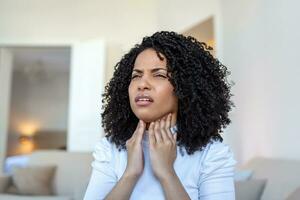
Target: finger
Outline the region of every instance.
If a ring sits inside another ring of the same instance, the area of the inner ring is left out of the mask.
[[[154,133],[157,144],[158,143],[162,142],[162,137],[160,131],[160,123],[158,119],[157,121],[155,121],[154,129]]]
[[[136,136],[137,141],[140,142],[142,139],[145,129],[145,122],[142,120],[140,120],[140,124],[137,131]]]
[[[137,126],[134,132],[135,133],[133,133],[131,138],[133,138],[133,140],[136,136],[141,123],[141,120],[139,120],[137,124]]]
[[[170,112],[167,116],[166,123],[166,128],[170,128],[171,126],[171,114]]]
[[[150,146],[153,146],[156,142],[156,141],[154,133],[154,122],[151,122],[148,129],[149,141]]]
[[[168,114],[166,122],[166,131],[169,138],[172,139],[172,134],[170,128],[171,128],[171,124],[172,114],[170,114],[172,113]]]
[[[177,131],[173,136],[173,139],[176,143],[177,139]]]
[[[165,125],[166,127],[166,117],[163,117],[161,121],[160,122],[160,129],[162,138],[164,142],[170,140],[171,138],[170,139],[168,135],[167,134],[166,129]]]

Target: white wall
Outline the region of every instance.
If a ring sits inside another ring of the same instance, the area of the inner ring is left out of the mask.
[[[212,16],[213,15],[218,14],[219,10],[219,4],[218,0],[191,0],[187,2],[179,0],[167,1],[169,0],[163,0],[158,2],[157,8],[158,12],[158,24],[160,29],[183,31],[187,29]]]
[[[0,0],[0,44],[11,43],[22,43],[38,41],[39,43],[42,41],[49,43],[83,40],[81,41],[97,38],[104,38],[108,50],[106,70],[106,83],[113,74],[113,67],[123,54],[144,36],[159,30],[172,30],[182,32],[186,30],[213,15],[219,30],[219,0],[193,0],[188,3],[180,0],[175,0],[171,2],[166,0],[114,0],[110,1],[98,0],[81,1],[63,0],[42,0],[44,1],[32,0],[23,1],[15,0]],[[219,37],[217,33],[217,49],[219,42]]]
[[[37,76],[32,79],[26,74],[22,73],[22,71],[15,71],[13,74],[13,79],[11,95],[10,129],[10,133],[18,133],[19,127],[23,124],[30,123],[36,124],[38,130],[66,131],[67,127],[69,94],[69,71],[64,72],[56,71],[52,71],[49,69],[45,71],[45,76]]]
[[[126,44],[137,40],[135,39],[156,29],[156,14],[155,9],[156,1],[140,0],[110,0],[112,1],[98,0],[79,1],[77,0],[29,0],[25,1],[13,0],[0,0],[0,40],[5,42],[10,41],[18,41],[24,38],[31,40],[37,39],[48,41],[65,39],[77,41],[79,39],[84,40],[96,38],[104,38],[109,42],[116,42]]]
[[[106,83],[113,73],[113,67],[125,52],[144,36],[152,33],[157,30],[157,0],[109,0],[111,1],[99,0],[78,1],[70,0],[28,0],[24,1],[14,0],[0,0],[0,44],[10,43],[31,43],[37,41],[39,44],[42,40],[47,43],[66,43],[90,40],[90,39],[101,38],[105,40],[107,48],[111,53],[107,54],[106,77]]]
[[[141,0],[114,0],[110,1],[98,0],[81,1],[65,0],[45,0],[41,1],[35,0],[22,1],[16,0],[0,0],[0,45],[10,44],[28,44],[28,46],[38,43],[39,45],[48,44],[73,44],[74,42],[87,41],[98,38],[105,40],[106,46],[110,52],[115,52],[108,55],[107,61],[106,70],[98,69],[103,73],[107,74],[106,77],[111,76],[113,72],[113,66],[121,57],[120,46],[123,51],[145,35],[150,34],[156,30],[156,1]],[[71,150],[86,150],[91,140],[95,142],[94,136],[95,131],[100,130],[100,109],[93,108],[94,112],[90,115],[95,115],[99,128],[95,130],[93,127],[86,127],[87,135],[79,134],[77,138],[74,132],[68,139],[68,148]],[[94,80],[91,79],[87,84],[95,83],[95,86],[84,92],[92,94],[92,90],[97,93],[80,103],[92,101],[100,102],[100,88],[103,88],[103,83],[98,81],[105,81],[104,79]],[[81,117],[76,117],[71,123],[71,130],[76,129],[72,125],[78,121]],[[71,113],[76,112],[76,107],[75,103],[84,97],[77,100],[75,98],[72,104],[74,108]],[[83,146],[76,146],[78,142],[82,142]],[[85,124],[81,121],[81,127],[90,124]],[[104,55],[103,52],[99,52],[100,56]],[[78,78],[80,78],[80,74],[77,70]],[[72,91],[77,91],[75,86]],[[101,137],[101,131],[97,134]],[[71,80],[74,84],[77,78],[75,80]],[[88,141],[89,133],[91,137]],[[99,77],[104,74],[98,74]],[[79,82],[77,86],[81,87]],[[93,104],[88,105],[93,106]]]
[[[71,63],[70,90],[68,130],[67,147],[68,151],[92,151],[95,145],[104,134],[103,128],[101,126],[101,111],[102,103],[101,101],[104,88],[104,70],[106,53],[105,52],[105,43],[100,40],[92,40],[92,41],[75,44],[72,48]]]
[[[44,1],[32,0],[23,1],[15,0],[0,0],[0,43],[15,43],[27,41],[70,41],[87,40],[97,38],[104,38],[109,49],[123,50],[120,53],[108,54],[108,62],[111,61],[107,67],[106,73],[109,78],[112,74],[114,63],[118,61],[124,52],[128,50],[135,43],[140,41],[143,36],[151,34],[155,31],[160,30],[172,30],[182,32],[186,30],[211,16],[215,17],[217,26],[219,27],[219,0],[192,0],[188,2],[177,0],[170,1],[166,0],[114,0],[110,1],[100,0],[79,1],[65,0],[42,0]],[[217,40],[219,36],[216,34]]]
[[[108,53],[106,58],[105,83],[109,80],[113,73],[113,67],[123,54],[144,36],[159,30],[172,30],[180,32],[186,30],[211,16],[216,19],[216,26],[219,27],[219,8],[218,0],[193,0],[188,3],[179,0],[171,1],[164,0],[160,1],[156,0],[151,1],[145,0],[114,0],[110,1],[98,0],[81,1],[65,0],[42,0],[44,1],[32,0],[23,1],[15,0],[0,0],[0,44],[27,44],[38,43],[42,46],[44,42],[47,44],[69,44],[73,42],[86,41],[96,38],[103,38],[106,44],[106,49]],[[78,139],[68,141],[75,145]],[[73,144],[68,148],[76,149]]]
[[[216,54],[218,58],[222,58],[222,52],[218,51],[222,44],[222,36],[221,13],[220,0],[188,0],[190,1],[174,0],[170,1],[166,0],[160,0],[157,5],[157,17],[158,29],[167,30],[171,30],[176,31],[182,33],[204,21],[213,16],[214,24],[214,28],[216,47]]]
[[[298,10],[300,3],[299,1],[288,0],[284,1],[278,0],[256,0],[248,1],[228,0],[222,1],[223,23],[224,33],[223,37],[224,43],[223,51],[224,57],[224,63],[231,69],[233,78],[236,84],[232,89],[235,95],[234,100],[237,106],[232,116],[234,122],[230,128],[231,132],[230,137],[238,159],[243,162],[255,156],[280,157],[295,159],[300,159],[300,147],[298,138],[299,132],[298,124],[299,124],[300,101],[299,78],[300,73],[299,62],[300,30],[299,24],[300,14]]]
[[[125,0],[101,1],[91,0],[87,2],[64,0],[46,0],[42,1],[34,0],[21,1],[15,0],[0,0],[0,43],[24,41],[70,41],[87,40],[95,38],[103,38],[107,45],[107,50],[114,53],[108,55],[107,60],[105,81],[107,82],[112,74],[115,62],[119,60],[125,51],[144,36],[158,30],[173,30],[179,32],[183,32],[211,16],[214,18],[217,56],[229,69],[232,73],[231,79],[237,83],[233,88],[234,98],[237,108],[231,113],[232,123],[226,131],[227,141],[231,143],[239,161],[245,161],[258,155],[273,157],[300,158],[300,148],[297,141],[297,127],[300,97],[297,87],[299,70],[297,59],[299,43],[300,29],[296,20],[300,18],[298,9],[300,3],[294,0],[257,0],[249,1],[227,0],[192,0],[187,3],[180,0],[169,1]]]
[[[12,68],[13,70],[12,61],[13,57],[10,51],[3,49],[0,48],[0,174],[2,171],[3,167],[3,163],[6,153],[6,146],[8,127],[9,122],[8,119],[9,114],[10,96],[11,79],[12,75]]]

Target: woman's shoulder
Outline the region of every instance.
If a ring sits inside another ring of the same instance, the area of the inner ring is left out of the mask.
[[[112,147],[113,145],[113,144],[107,136],[104,136],[97,142],[95,147],[99,147],[103,146],[108,147]]]
[[[208,154],[223,155],[228,155],[232,153],[230,146],[222,141],[213,139],[212,138],[206,146],[205,145],[204,152],[207,152]]]
[[[103,137],[97,142],[95,146],[95,150],[101,148],[111,148],[113,147],[113,143],[105,136]]]
[[[93,155],[96,161],[97,160],[103,162],[111,162],[114,157],[113,154],[117,153],[116,152],[116,148],[115,144],[110,141],[109,138],[108,138],[104,136],[97,142],[94,148]]]
[[[221,167],[234,167],[236,163],[236,161],[234,157],[234,155],[229,145],[222,142],[218,140],[211,140],[202,151],[202,158],[201,167],[204,173],[208,173]]]
[[[206,146],[202,148],[202,149],[195,152],[191,155],[188,155],[185,149],[184,149],[180,151],[185,151],[181,154],[180,154],[183,158],[187,158],[191,160],[193,162],[197,162],[199,167],[203,170],[208,170],[211,168],[217,167],[226,163],[228,165],[235,165],[236,163],[236,159],[235,161],[234,155],[229,145],[222,142],[218,140],[215,140],[211,139]]]

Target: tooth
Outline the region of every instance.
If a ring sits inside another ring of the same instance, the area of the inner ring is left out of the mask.
[[[140,101],[150,101],[150,99],[142,98],[140,98]]]

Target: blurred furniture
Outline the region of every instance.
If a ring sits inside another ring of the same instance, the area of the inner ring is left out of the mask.
[[[19,155],[15,156],[11,156],[6,158],[4,168],[4,173],[6,174],[10,174],[12,173],[12,169],[15,165],[16,166],[24,167],[28,165],[28,159],[29,159],[28,155]]]
[[[300,199],[300,194],[299,190],[300,186],[300,160],[275,159],[258,157],[251,160],[245,165],[239,169],[242,170],[252,170],[253,174],[248,182],[249,183],[247,187],[240,187],[239,189],[245,191],[240,191],[236,190],[236,193],[239,193],[241,197],[244,193],[251,194],[251,181],[261,181],[266,180],[266,184],[262,192],[261,200],[281,200]],[[247,197],[247,195],[243,195],[243,199],[236,199],[239,200],[252,199]]]
[[[61,150],[40,150],[36,151],[29,155],[28,165],[35,166],[43,166],[52,165],[56,166],[56,170],[53,178],[52,187],[54,195],[48,196],[37,196],[19,195],[5,193],[9,186],[12,182],[10,175],[5,175],[0,176],[0,200],[82,200],[91,174],[91,163],[93,159],[91,152],[68,152]]]
[[[44,130],[46,129],[35,131],[33,135],[23,135],[20,133],[11,132],[8,135],[7,151],[7,155],[8,157],[24,155],[30,154],[31,152],[39,150],[48,150],[53,149],[66,150],[66,131],[58,130]]]
[[[11,182],[9,175],[0,177],[0,200],[82,200],[91,174],[91,163],[93,159],[91,152],[68,152],[60,150],[39,150],[29,155],[28,162],[29,165],[53,165],[57,166],[52,185],[54,193],[54,196],[25,196],[9,194],[6,194],[5,191],[8,187],[7,183]],[[289,200],[300,199],[294,196],[299,195],[300,181],[300,161],[264,158],[254,158],[238,170],[252,171],[251,177],[247,174],[242,174],[247,180],[242,180],[236,181],[236,186],[237,200],[259,200],[261,195],[261,200]]]

